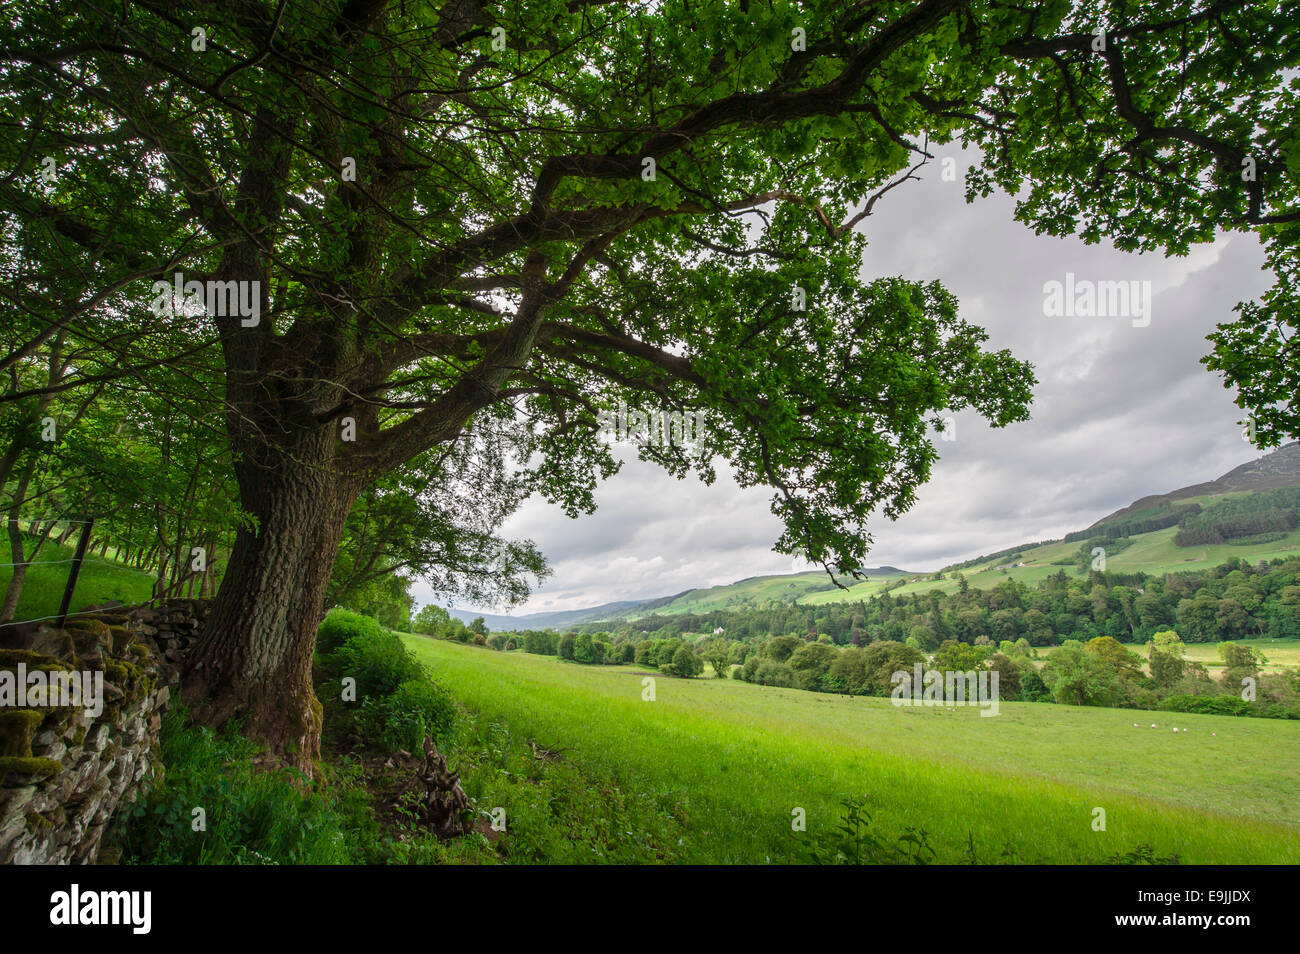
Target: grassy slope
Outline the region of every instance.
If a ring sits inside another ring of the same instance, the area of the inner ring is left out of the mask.
[[[88,555],[81,570],[71,607],[73,613],[87,606],[116,601],[132,604],[148,601],[152,591],[154,576],[94,555]],[[57,615],[75,551],[72,546],[60,547],[49,541],[36,556],[37,564],[29,567],[15,617],[19,621],[39,619]],[[12,575],[12,568],[0,566],[0,593],[7,586]]]
[[[1144,572],[1156,575],[1173,572],[1203,570],[1218,566],[1232,558],[1240,558],[1252,563],[1262,560],[1300,556],[1300,530],[1294,531],[1282,539],[1271,543],[1246,546],[1219,545],[1215,546],[1177,547],[1172,542],[1178,528],[1171,527],[1134,537],[1132,546],[1107,559],[1107,569],[1119,572]],[[1070,578],[1082,576],[1074,566],[1057,566],[1052,563],[1076,554],[1081,542],[1056,543],[1026,550],[1018,561],[1026,564],[1003,571],[992,568],[999,561],[962,571],[970,586],[978,588],[990,588],[1007,579],[1014,579],[1032,585],[1063,569]],[[811,605],[866,599],[879,594],[884,585],[883,581],[869,580],[848,589],[816,593],[800,598],[799,603]],[[958,587],[952,571],[944,570],[945,580],[935,581],[924,578],[890,591],[895,595],[938,589],[943,592],[952,592]]]
[[[831,585],[830,581],[824,571],[818,571],[789,575],[756,577],[730,584],[703,589],[693,590],[664,606],[655,608],[653,612],[660,615],[680,613],[696,613],[753,607],[769,602],[787,603]],[[899,573],[872,577],[879,581],[899,579]]]
[[[1191,863],[1300,863],[1300,726],[1288,722],[1008,703],[997,718],[980,718],[974,709],[897,709],[882,699],[850,699],[722,681],[657,678],[657,701],[641,702],[643,673],[624,667],[584,667],[520,653],[506,654],[411,636],[408,642],[441,682],[468,706],[552,747],[569,747],[566,757],[614,771],[628,785],[671,804],[688,819],[690,861],[751,862],[796,860],[800,835],[790,832],[791,809],[806,808],[810,834],[835,824],[843,796],[869,794],[883,829],[893,835],[909,824],[927,828],[942,860],[959,861],[969,832],[983,858],[994,860],[1005,844],[1017,847],[1020,861],[1095,862],[1144,842]],[[1092,832],[1093,807],[1107,809],[1107,832]],[[1149,729],[1152,720],[1164,728],[1168,719],[1193,731],[1185,734]]]

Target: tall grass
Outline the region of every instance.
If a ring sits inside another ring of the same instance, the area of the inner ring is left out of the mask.
[[[167,714],[161,738],[161,760],[167,771],[147,795],[118,813],[110,841],[121,850],[123,863],[166,864],[342,864],[368,861],[366,845],[379,842],[380,830],[369,811],[365,791],[345,783],[326,787],[306,785],[302,777],[284,770],[261,770],[253,764],[259,748],[241,736],[233,724],[219,733],[188,723],[185,711],[179,706]]]

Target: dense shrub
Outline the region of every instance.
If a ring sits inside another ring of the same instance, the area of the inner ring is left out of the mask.
[[[450,694],[424,676],[401,683],[390,696],[364,698],[357,721],[357,726],[365,740],[394,752],[402,749],[414,753],[420,753],[425,735],[431,736],[436,746],[445,746],[455,726],[457,710]]]
[[[355,632],[332,652],[318,655],[318,667],[328,681],[321,695],[330,712],[330,718],[339,720],[336,728],[355,733],[365,743],[391,751],[402,749],[415,753],[420,751],[426,733],[438,744],[447,740],[455,721],[456,709],[450,696],[434,682],[396,634],[345,619]],[[343,697],[341,680],[348,677],[356,680],[355,704]]]
[[[382,631],[375,633],[368,633],[351,637],[335,652],[321,658],[321,667],[327,676],[335,678],[351,677],[356,680],[357,700],[364,701],[367,697],[392,695],[403,682],[423,678],[422,669],[397,635]]]
[[[434,604],[427,604],[412,619],[410,625],[412,632],[427,635],[438,635],[441,628],[451,625],[452,619],[448,611]]]
[[[760,685],[782,687],[793,687],[796,679],[795,672],[787,664],[769,659],[757,658],[753,677],[750,681]]]
[[[1051,692],[1036,669],[1031,666],[1022,670],[1019,694],[1020,701],[1038,702],[1043,701],[1051,701]]]
[[[334,609],[323,620],[318,630],[316,645],[317,652],[324,654],[333,653],[350,638],[356,636],[376,636],[384,634],[386,630],[373,618],[344,609]]]
[[[779,662],[783,662],[789,659],[796,649],[801,645],[801,641],[796,637],[788,635],[773,637],[761,648],[764,655]]]
[[[597,651],[595,647],[595,642],[589,633],[581,633],[575,636],[573,658],[576,662],[588,664],[602,661],[597,656]]]
[[[1124,697],[1124,684],[1116,669],[1107,659],[1095,652],[1090,652],[1078,640],[1068,640],[1052,654],[1040,674],[1045,684],[1050,687],[1054,700],[1060,704],[1114,706]]]
[[[790,657],[787,664],[794,673],[795,684],[798,688],[813,691],[821,691],[827,687],[826,680],[830,667],[841,651],[831,645],[820,642],[811,642],[799,647]]]
[[[1287,706],[1274,702],[1250,702],[1237,695],[1227,694],[1223,695],[1173,695],[1160,701],[1157,708],[1163,711],[1289,719],[1300,719],[1300,705]]]
[[[1161,700],[1156,707],[1161,711],[1171,711],[1206,714],[1229,715],[1248,715],[1252,704],[1236,695],[1174,695]]]
[[[541,631],[529,630],[523,634],[523,645],[525,652],[544,655],[555,655],[557,651],[559,638],[553,631]]]

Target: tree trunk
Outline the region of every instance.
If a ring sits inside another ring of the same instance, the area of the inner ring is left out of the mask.
[[[26,496],[28,486],[35,468],[36,460],[34,455],[28,462],[20,478],[14,494],[14,502],[7,521],[11,558],[13,564],[11,577],[7,586],[0,610],[0,624],[7,624],[14,619],[23,588],[28,568],[27,558],[25,554],[24,541],[18,518],[18,513]]]
[[[251,451],[237,468],[243,507],[257,520],[254,527],[240,530],[200,640],[187,663],[183,696],[199,720],[214,727],[238,716],[248,737],[266,746],[270,757],[311,774],[318,749],[323,716],[310,679],[316,633],[324,613],[324,598],[346,517],[360,487],[331,473],[333,432],[321,429],[292,449],[261,447]]]

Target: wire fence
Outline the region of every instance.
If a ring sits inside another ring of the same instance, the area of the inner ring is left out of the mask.
[[[116,571],[147,577],[156,582],[148,599],[133,598],[133,604],[153,605],[174,596],[173,591],[189,583],[191,593],[196,582],[201,586],[208,577],[207,564],[204,572],[196,576],[194,571],[177,575],[176,570],[184,561],[167,559],[155,564],[152,570],[128,565],[120,560],[103,559],[87,552],[93,536],[96,546],[103,546],[102,554],[110,547],[119,554],[140,553],[148,545],[94,525],[104,517],[99,515],[74,518],[55,515],[19,515],[17,519],[19,532],[36,539],[34,557],[45,546],[53,541],[53,529],[62,526],[65,532],[54,545],[63,547],[71,536],[67,531],[77,527],[82,528],[74,556],[64,559],[0,562],[0,569],[10,569],[10,586],[18,567],[69,566],[60,610],[57,614],[0,621],[0,629],[57,620],[60,624],[70,618],[101,613],[102,609],[70,610],[81,568],[88,565],[108,567]],[[179,548],[158,540],[157,550],[179,552]],[[169,568],[172,576],[170,582],[165,582]]]

